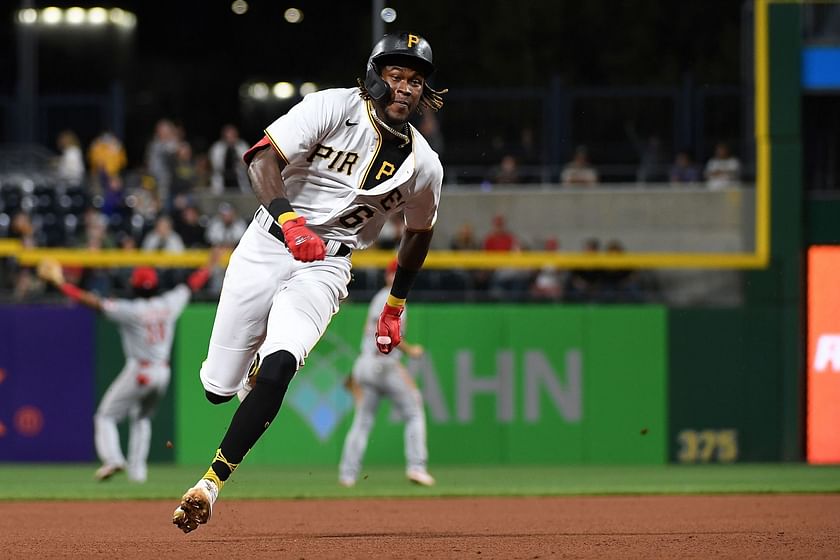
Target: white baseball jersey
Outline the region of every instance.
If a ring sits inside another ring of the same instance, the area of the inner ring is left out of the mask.
[[[402,146],[383,136],[373,118],[374,106],[360,97],[358,88],[326,90],[310,94],[265,129],[266,136],[285,164],[283,175],[286,196],[297,213],[306,218],[308,227],[327,243],[327,259],[308,263],[297,261],[271,231],[276,225],[263,208],[257,214],[231,256],[217,309],[207,355],[199,376],[206,391],[225,396],[238,393],[256,353],[264,357],[281,350],[289,351],[301,366],[347,295],[351,264],[350,258],[330,253],[331,247],[365,248],[373,244],[390,215],[403,211],[407,228],[417,231],[429,230],[435,224],[443,176],[440,160],[419,132],[409,126],[410,144]],[[267,144],[262,140],[250,152]]]
[[[296,212],[306,218],[308,227],[325,240],[335,240],[354,249],[366,248],[375,242],[381,229],[391,214],[403,210],[408,229],[419,231],[431,229],[435,223],[440,195],[443,173],[439,158],[419,132],[410,125],[411,153],[398,165],[382,158],[383,144],[371,114],[374,110],[372,104],[360,97],[358,88],[325,90],[307,95],[301,102],[271,124],[265,131],[273,146],[287,165],[283,172],[287,198]]]
[[[187,285],[181,284],[173,289],[155,297],[130,300],[122,299],[104,299],[103,310],[106,316],[118,324],[124,353],[127,360],[135,360],[143,362],[162,363],[169,362],[176,321],[190,300],[191,292]]]

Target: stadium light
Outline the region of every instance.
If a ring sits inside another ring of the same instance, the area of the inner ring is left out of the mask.
[[[251,85],[248,90],[249,95],[255,99],[259,100],[263,100],[268,98],[270,90],[268,85],[263,82],[258,82]]]
[[[41,11],[39,20],[43,21],[43,23],[49,26],[53,26],[57,25],[62,21],[63,17],[63,12],[60,8],[54,7],[47,7]]]
[[[84,9],[79,7],[72,7],[67,9],[65,13],[65,18],[68,24],[73,25],[79,25],[83,24],[86,20],[86,13]]]
[[[302,22],[304,16],[303,11],[297,8],[288,8],[284,13],[284,18],[286,22],[294,24]]]
[[[21,24],[28,25],[34,24],[38,18],[38,10],[31,8],[23,9],[18,11],[18,20]]]
[[[318,87],[315,83],[311,82],[304,82],[300,87],[299,92],[302,98],[310,93],[314,93],[314,92],[318,91]]]
[[[289,82],[278,82],[273,86],[272,91],[275,97],[279,99],[288,99],[294,96],[295,92],[295,86]]]
[[[236,0],[231,4],[231,9],[235,15],[243,15],[247,12],[249,8],[248,3],[244,0]]]
[[[101,7],[95,7],[88,10],[87,15],[87,19],[90,24],[95,25],[102,25],[106,23],[108,18],[107,10]]]
[[[79,7],[62,8],[51,6],[40,10],[33,8],[25,8],[17,11],[17,23],[26,26],[43,26],[49,28],[63,26],[79,29],[83,29],[89,26],[98,27],[109,23],[118,28],[129,31],[136,27],[137,19],[134,13],[118,8],[107,9],[102,7],[95,7],[86,9]]]

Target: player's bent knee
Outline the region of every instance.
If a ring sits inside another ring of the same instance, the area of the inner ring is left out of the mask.
[[[205,389],[205,395],[208,401],[213,404],[222,404],[232,400],[235,395],[225,396],[216,394],[209,391]]]
[[[285,390],[296,373],[298,365],[297,359],[290,353],[284,350],[280,350],[269,355],[264,358],[260,366],[256,381],[257,384],[269,385],[281,387]]]

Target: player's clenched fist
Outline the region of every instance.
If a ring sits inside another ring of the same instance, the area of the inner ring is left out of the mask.
[[[325,258],[326,250],[323,240],[305,226],[306,220],[303,216],[287,220],[281,226],[283,230],[286,244],[295,259],[304,262],[310,262],[318,260],[323,260]]]
[[[393,306],[386,303],[378,320],[375,335],[377,348],[384,354],[388,354],[401,343],[401,316],[405,306]]]

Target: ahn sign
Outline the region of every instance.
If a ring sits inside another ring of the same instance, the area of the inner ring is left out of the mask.
[[[840,463],[840,379],[840,289],[840,246],[814,246],[809,249],[808,260],[808,375],[807,398],[807,457],[809,463]]]

